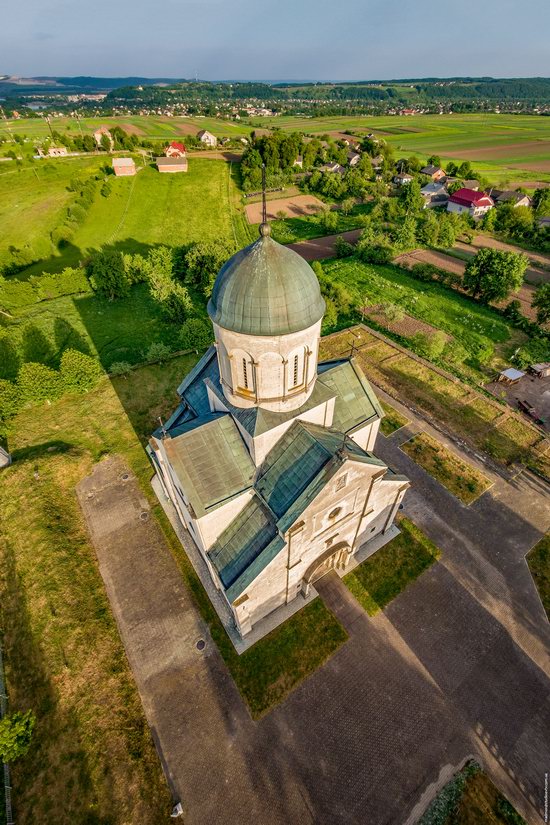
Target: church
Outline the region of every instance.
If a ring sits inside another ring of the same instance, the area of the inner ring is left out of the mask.
[[[170,419],[151,436],[148,451],[165,494],[202,555],[214,583],[231,611],[238,634],[244,639],[259,621],[291,602],[304,603],[314,582],[331,568],[342,574],[360,548],[364,556],[368,544],[389,531],[408,484],[406,477],[395,474],[372,453],[383,411],[356,358],[318,363],[320,332],[325,306],[314,271],[296,252],[272,240],[268,223],[263,222],[257,240],[231,257],[219,271],[208,306],[216,341],[178,387],[180,402]]]

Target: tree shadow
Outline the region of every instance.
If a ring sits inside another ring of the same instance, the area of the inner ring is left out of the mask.
[[[74,445],[62,440],[52,440],[39,444],[34,444],[29,446],[16,449],[10,454],[13,462],[40,458],[47,454],[62,454],[71,453],[75,455],[81,454],[82,450]]]

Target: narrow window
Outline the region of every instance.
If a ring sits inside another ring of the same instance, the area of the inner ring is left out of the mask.
[[[247,363],[246,358],[242,358],[243,373],[243,377],[244,389],[248,389],[249,385],[248,380]]]
[[[299,356],[295,354],[294,358],[293,373],[293,386],[297,386],[298,384],[298,374],[299,360]]]

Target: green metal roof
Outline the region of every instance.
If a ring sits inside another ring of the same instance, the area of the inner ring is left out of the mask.
[[[163,439],[167,455],[198,518],[252,486],[255,468],[245,445],[231,416],[227,414],[214,414],[200,417],[178,428],[176,437]]]
[[[276,242],[268,235],[263,235],[258,240],[238,252],[225,263],[217,276],[208,306],[208,312],[213,322],[226,329],[241,333],[261,336],[282,335],[306,329],[321,319],[325,310],[325,303],[321,295],[317,277],[309,265],[298,253]]]
[[[258,556],[274,539],[278,538],[280,547],[284,546],[284,540],[278,536],[276,527],[273,517],[258,496],[256,494],[239,514],[223,532],[208,553],[209,558],[216,569],[225,588],[229,588]]]
[[[336,400],[332,427],[343,432],[350,432],[361,424],[366,423],[370,420],[383,417],[383,411],[376,396],[356,359],[327,362],[318,365],[319,380],[336,395]]]

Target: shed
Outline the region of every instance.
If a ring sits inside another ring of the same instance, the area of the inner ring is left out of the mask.
[[[501,372],[497,381],[509,384],[514,384],[524,377],[525,373],[521,371],[514,368],[507,368]]]
[[[162,173],[171,173],[188,172],[188,161],[186,157],[171,156],[169,157],[160,157],[156,158],[156,163],[158,171]]]
[[[540,378],[545,378],[550,376],[550,362],[545,362],[531,365],[530,370],[535,375]]]
[[[112,163],[113,168],[115,176],[130,176],[136,174],[136,169],[134,160],[131,158],[113,158]]]

